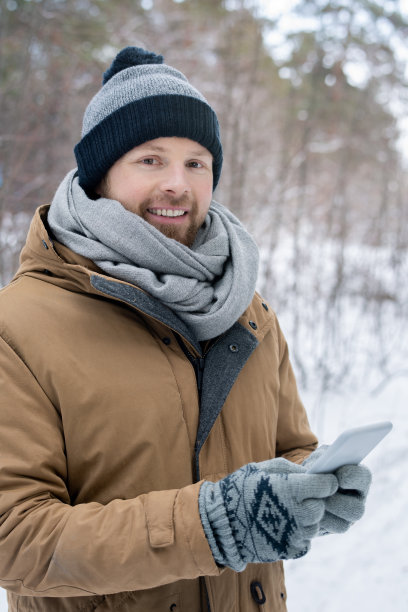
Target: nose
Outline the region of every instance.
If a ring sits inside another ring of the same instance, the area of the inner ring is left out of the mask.
[[[191,192],[191,187],[188,176],[187,169],[184,165],[174,164],[170,164],[165,170],[161,177],[161,181],[159,187],[161,192],[173,197],[178,198],[186,194]]]

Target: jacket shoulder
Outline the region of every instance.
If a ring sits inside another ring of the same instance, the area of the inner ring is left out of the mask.
[[[272,333],[276,341],[278,341],[280,331],[276,314],[272,308],[264,298],[260,294],[256,292],[249,306],[240,318],[239,322],[257,337],[258,341],[261,341],[268,333]]]
[[[277,315],[266,299],[256,292],[250,305],[239,319],[239,323],[245,327],[249,331],[256,336],[258,342],[267,342],[277,354],[279,361],[281,361],[288,349],[286,340],[279,323]]]
[[[23,277],[13,279],[11,282],[0,289],[0,333],[5,323],[10,317],[15,318],[16,316],[16,305],[18,311],[18,306],[22,299],[23,298],[24,290],[21,285],[22,285]]]

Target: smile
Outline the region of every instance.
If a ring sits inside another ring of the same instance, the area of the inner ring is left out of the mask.
[[[148,209],[149,213],[157,216],[172,217],[180,217],[188,213],[187,212],[187,211],[172,209]]]

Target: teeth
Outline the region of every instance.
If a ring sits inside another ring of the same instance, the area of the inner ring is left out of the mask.
[[[156,215],[161,216],[173,217],[177,217],[181,216],[185,214],[185,211],[180,210],[168,209],[149,209],[149,212]]]

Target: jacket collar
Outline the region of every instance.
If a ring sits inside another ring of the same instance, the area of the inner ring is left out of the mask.
[[[139,288],[128,283],[119,282],[115,279],[101,275],[93,274],[90,279],[91,285],[98,291],[108,296],[119,299],[147,315],[162,323],[186,339],[191,346],[199,353],[202,352],[199,343],[194,337],[194,335],[182,320],[169,308]]]

